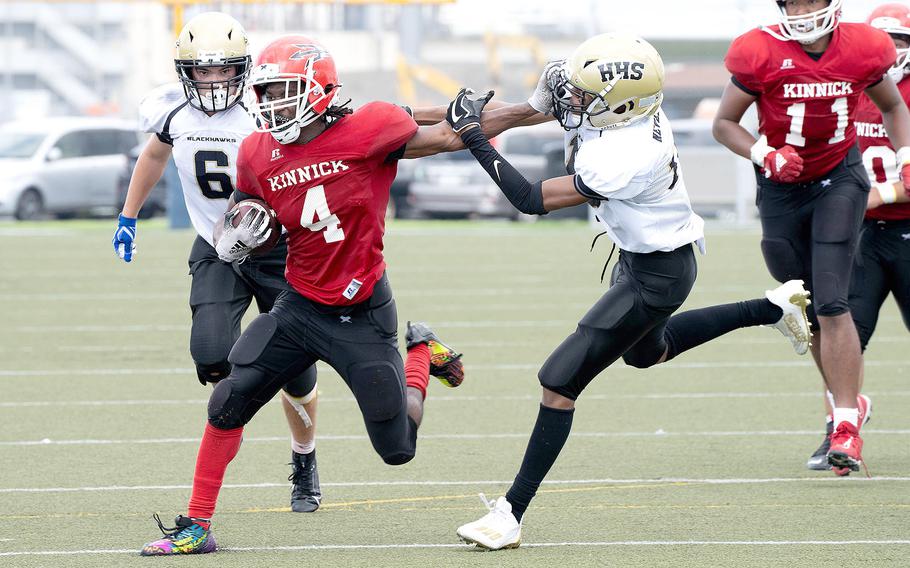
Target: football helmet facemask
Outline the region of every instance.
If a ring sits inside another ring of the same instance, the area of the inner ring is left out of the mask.
[[[560,65],[554,65],[550,71],[547,80],[553,99],[553,113],[563,128],[569,130],[585,126],[600,129],[612,129],[624,127],[649,117],[657,112],[663,99],[664,68],[661,57],[653,46],[637,36],[618,33],[608,33],[596,36],[582,43],[568,59]]]
[[[175,66],[189,103],[194,108],[207,112],[217,112],[227,110],[240,101],[243,94],[244,85],[249,73],[251,61],[248,51],[248,41],[244,28],[233,18],[221,12],[206,12],[196,16],[187,23],[179,35],[176,44]],[[194,75],[194,70],[205,67],[217,69],[229,66],[236,68],[235,76],[227,80],[215,81],[198,80]]]
[[[314,122],[334,105],[341,91],[334,60],[328,51],[319,43],[305,36],[293,35],[275,40],[262,51],[251,74],[248,91],[250,113],[257,119],[257,130],[270,133],[281,144],[293,143],[298,139],[302,128]],[[277,97],[267,91],[268,86],[283,83],[283,89],[276,89],[283,94]],[[286,109],[293,109],[293,116],[278,112]]]
[[[880,6],[871,13],[867,21],[868,24],[887,33],[895,38],[910,42],[910,7],[900,3],[892,3]],[[897,48],[897,58],[894,66],[889,70],[889,74],[895,82],[900,82],[910,71],[910,48]]]
[[[830,33],[838,26],[840,18],[844,0],[830,0],[826,7],[811,13],[791,16],[787,14],[786,5],[788,0],[775,0],[780,10],[780,36],[787,40],[795,40],[802,44],[810,44]]]

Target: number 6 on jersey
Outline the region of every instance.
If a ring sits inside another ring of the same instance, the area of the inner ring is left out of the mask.
[[[300,222],[301,226],[315,232],[324,231],[323,236],[327,244],[343,240],[345,236],[338,217],[329,210],[326,199],[323,185],[318,185],[309,189],[306,194],[302,210]]]

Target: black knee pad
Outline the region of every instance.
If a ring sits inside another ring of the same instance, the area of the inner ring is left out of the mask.
[[[228,376],[231,371],[231,366],[229,362],[225,360],[211,364],[195,363],[198,381],[203,385],[210,383],[217,383]]]
[[[812,296],[815,313],[819,316],[831,317],[841,315],[849,310],[849,306],[847,289],[848,285],[839,275],[831,272],[819,272],[813,276],[813,287]]]
[[[300,399],[310,394],[316,386],[317,378],[316,365],[314,364],[308,368],[301,374],[284,385],[283,390],[291,396],[295,398]]]
[[[276,333],[278,325],[277,319],[268,313],[258,315],[244,331],[231,350],[227,360],[234,365],[249,365],[254,363],[262,354]]]
[[[547,359],[538,373],[538,378],[542,386],[549,388],[561,388],[566,386],[578,372],[584,363],[591,345],[590,339],[578,328],[574,333],[564,340]]]
[[[397,453],[386,455],[381,456],[384,462],[388,465],[402,465],[407,463],[414,458],[415,454],[410,452],[401,452]]]
[[[193,315],[190,339],[190,349],[193,360],[200,363],[209,364],[226,360],[230,350],[239,333],[239,328],[235,329],[232,323],[231,310],[231,304],[222,302],[220,303],[204,303],[191,306]]]
[[[805,280],[811,272],[806,263],[799,255],[789,240],[782,238],[766,237],[761,240],[761,248],[766,264],[773,278],[780,282],[801,278]]]
[[[641,369],[648,368],[656,364],[660,359],[664,351],[660,350],[656,352],[652,349],[638,351],[633,348],[622,355],[622,357],[624,362],[630,366]]]
[[[359,405],[365,421],[380,422],[390,420],[395,417],[406,408],[406,401],[403,381],[394,365],[386,361],[371,361],[354,364],[349,367],[348,374],[351,389]]]
[[[218,383],[210,397],[208,408],[208,418],[210,423],[218,429],[234,429],[243,426],[246,422],[243,417],[244,400],[233,391],[233,384],[231,380],[226,380]]]

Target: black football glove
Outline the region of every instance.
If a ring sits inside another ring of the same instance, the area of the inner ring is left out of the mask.
[[[480,119],[483,108],[492,97],[494,93],[492,90],[477,99],[468,98],[475,93],[472,89],[462,88],[453,101],[449,104],[446,115],[446,120],[456,133],[460,135],[472,129],[480,126]]]

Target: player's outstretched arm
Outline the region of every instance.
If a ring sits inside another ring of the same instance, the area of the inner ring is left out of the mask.
[[[537,112],[525,118],[521,118],[517,123],[511,124],[516,118],[513,111],[519,111],[523,117],[529,110],[521,103],[508,103],[503,101],[491,100],[484,109],[481,119],[482,126],[490,138],[495,137],[492,130],[497,127],[502,128],[500,132],[513,127],[531,126],[554,120],[554,116],[541,112]],[[434,125],[445,121],[447,106],[442,105],[427,107],[418,107],[411,109],[413,118],[418,125]],[[495,113],[501,109],[506,109],[506,114]]]
[[[464,144],[445,121],[443,115],[443,121],[429,126],[420,126],[416,134],[408,141],[403,158],[416,158],[464,149]],[[492,138],[510,128],[538,124],[554,118],[540,114],[527,103],[500,103],[495,110],[483,112],[481,124],[484,133],[488,138]],[[416,110],[414,116],[416,122],[418,115]]]
[[[575,176],[567,176],[531,183],[492,147],[481,125],[480,117],[484,107],[492,93],[476,99],[469,98],[473,91],[463,89],[448,107],[446,120],[452,131],[456,133],[512,204],[522,213],[542,215],[554,210],[580,204],[587,200],[575,190]]]
[[[118,226],[112,241],[115,252],[124,262],[131,262],[135,246],[136,229],[138,214],[155,185],[161,177],[171,155],[172,146],[161,142],[157,137],[152,136],[139,156],[130,181],[123,209],[118,218]]]

